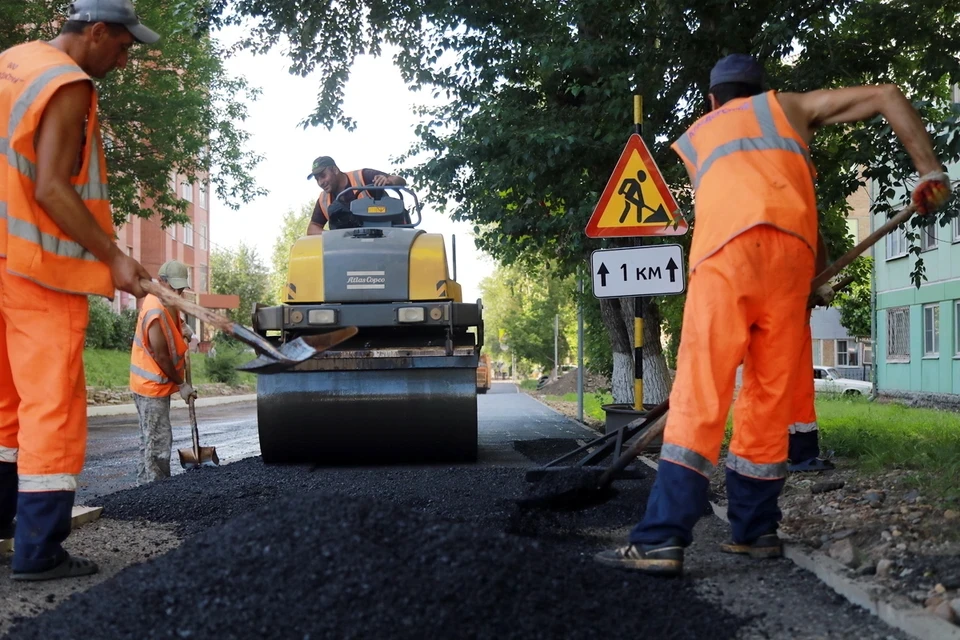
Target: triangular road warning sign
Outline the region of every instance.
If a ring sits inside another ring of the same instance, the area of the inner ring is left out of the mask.
[[[686,234],[689,226],[678,212],[678,206],[640,135],[632,134],[614,170],[584,231],[588,237],[596,238],[647,236],[673,236]]]

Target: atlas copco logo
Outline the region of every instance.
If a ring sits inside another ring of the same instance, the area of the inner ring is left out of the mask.
[[[384,284],[386,279],[384,276],[349,276],[347,279],[347,284]]]

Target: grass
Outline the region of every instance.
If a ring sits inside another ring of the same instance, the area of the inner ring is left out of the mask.
[[[538,384],[536,380],[522,380],[519,385],[521,389],[525,390],[534,391],[537,389],[537,384]]]
[[[817,398],[816,405],[821,434],[821,446],[824,451],[833,450],[837,456],[853,461],[861,471],[872,474],[893,470],[912,470],[907,482],[932,495],[945,499],[960,500],[960,414],[945,411],[911,408],[898,404],[870,402],[865,399],[823,396]],[[584,394],[584,413],[601,421],[605,418],[600,405],[613,401],[610,395]],[[562,396],[546,396],[550,400],[577,403],[576,393]],[[731,435],[732,421],[728,419],[724,449]]]
[[[87,385],[97,387],[129,387],[130,352],[102,349],[84,349],[84,362]],[[204,384],[212,382],[206,372],[205,362],[206,355],[198,353],[190,354],[193,384]],[[255,385],[256,381],[255,375],[247,372],[239,372],[239,380],[241,384]]]

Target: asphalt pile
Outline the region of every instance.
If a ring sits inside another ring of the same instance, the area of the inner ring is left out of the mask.
[[[622,500],[575,513],[520,509],[515,501],[527,492],[523,469],[443,468],[313,470],[307,467],[267,467],[257,458],[214,469],[204,469],[103,498],[104,517],[174,523],[187,539],[179,548],[155,560],[126,569],[111,580],[70,598],[55,610],[17,624],[9,638],[316,638],[607,638],[617,635],[655,634],[660,638],[732,638],[746,622],[699,598],[687,579],[666,580],[608,569],[594,562],[591,555],[611,542],[595,538],[597,527],[629,527],[642,509],[651,479],[623,482]]]

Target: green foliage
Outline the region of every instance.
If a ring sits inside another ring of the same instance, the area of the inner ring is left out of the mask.
[[[84,369],[86,385],[93,387],[129,387],[130,352],[107,349],[86,348],[83,353]]]
[[[484,303],[485,331],[489,332],[493,346],[493,336],[497,336],[519,360],[526,361],[547,371],[552,370],[554,363],[554,317],[560,314],[559,354],[560,364],[570,356],[570,341],[567,335],[568,328],[576,326],[576,309],[572,299],[574,286],[569,279],[564,280],[551,275],[548,269],[530,266],[513,265],[498,268],[496,272],[482,281],[480,286]],[[500,356],[498,344],[491,357]]]
[[[156,29],[163,37],[157,45],[134,45],[127,67],[97,81],[102,125],[110,140],[105,149],[110,173],[110,194],[116,223],[121,223],[131,216],[149,217],[157,213],[162,226],[185,221],[185,206],[171,186],[171,172],[177,172],[193,182],[209,170],[220,199],[234,208],[264,193],[254,183],[251,173],[261,158],[245,148],[250,135],[237,125],[247,117],[247,102],[258,94],[242,77],[231,77],[224,68],[227,53],[209,33],[206,22],[201,22],[207,2],[201,0],[137,0],[137,10],[144,23]],[[57,33],[66,3],[61,0],[0,1],[0,50],[35,39],[52,39]]]
[[[85,346],[89,348],[98,348],[103,349],[112,348],[114,327],[114,315],[108,303],[100,297],[91,296],[87,298],[89,302],[88,323],[85,340]]]
[[[227,311],[229,319],[248,326],[255,303],[273,303],[273,298],[270,291],[269,274],[253,247],[241,243],[235,250],[216,249],[210,254],[211,291],[216,294],[229,294],[238,295],[240,299],[239,308]]]
[[[244,361],[242,349],[234,345],[223,345],[215,347],[215,355],[207,355],[204,364],[204,370],[210,380],[235,386],[239,381],[240,377],[236,367]]]
[[[833,303],[839,310],[841,325],[847,329],[849,335],[859,338],[870,338],[872,331],[871,296],[871,277],[873,265],[873,258],[862,255],[844,270],[843,275],[852,275],[857,278],[844,290],[838,293]]]
[[[314,204],[312,201],[303,205],[299,212],[292,210],[285,213],[283,219],[279,235],[274,244],[271,262],[272,269],[270,277],[270,291],[280,303],[286,299],[285,295],[289,262],[290,252],[296,240],[305,235],[313,212]]]

